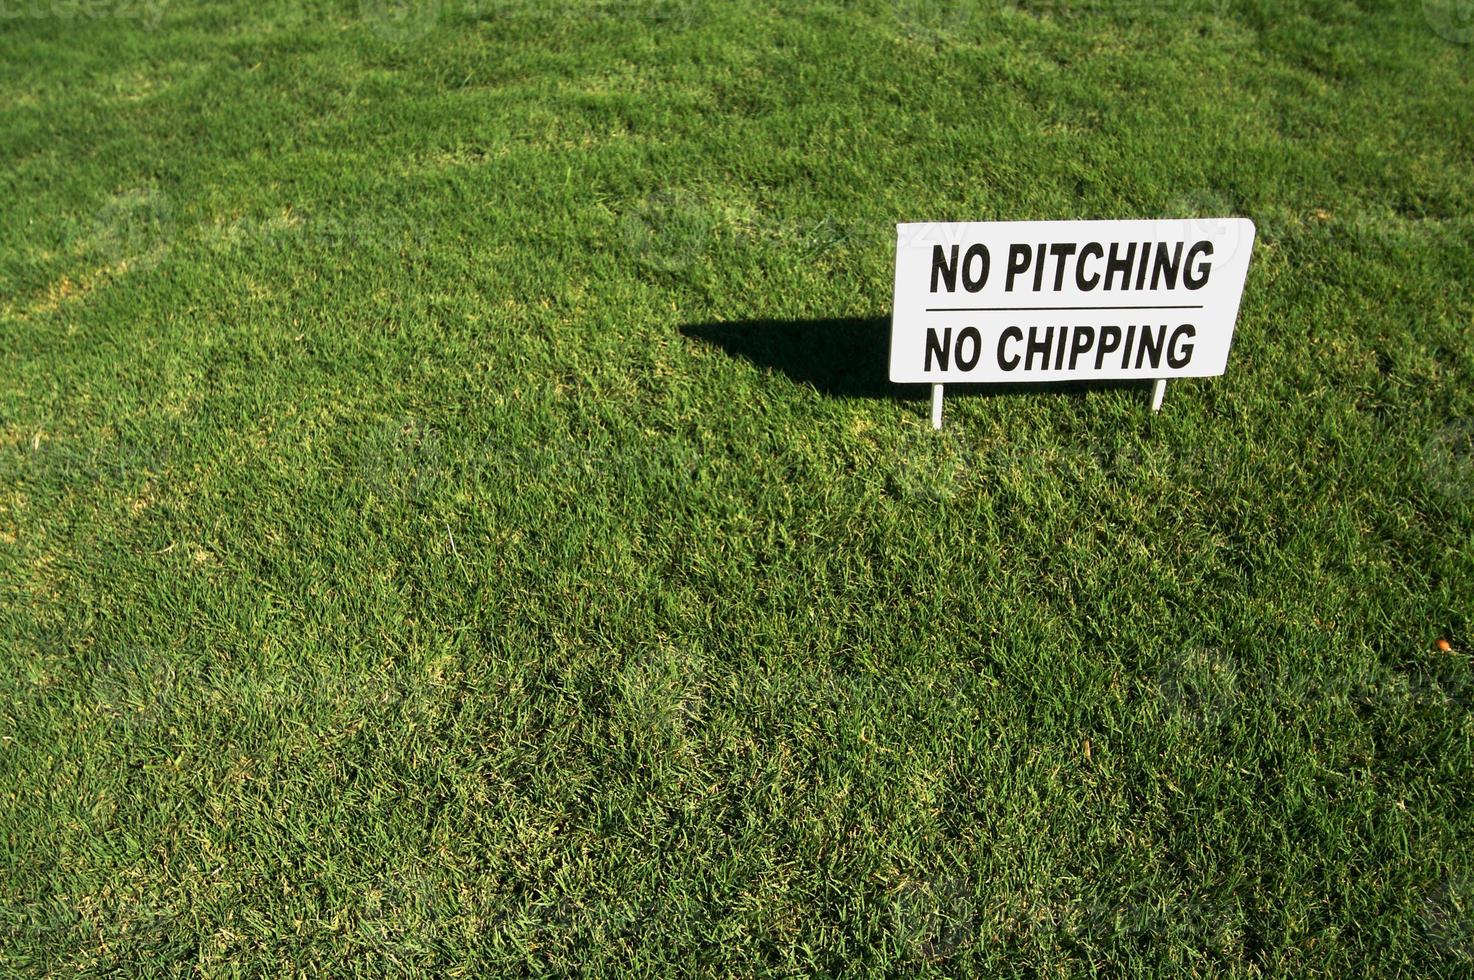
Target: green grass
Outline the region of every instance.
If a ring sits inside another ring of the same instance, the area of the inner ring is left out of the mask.
[[[435,19],[381,19],[377,4],[172,2],[154,22],[11,3],[0,33],[0,967],[5,975],[977,974],[1467,975],[1474,966],[1474,258],[1474,50],[1441,2],[1320,2],[763,4],[444,0]],[[881,379],[895,221],[1182,216],[1242,213],[1260,229],[1228,375],[1170,385],[1165,412],[1150,416],[1145,385],[949,396],[947,429],[930,432],[924,398]]]

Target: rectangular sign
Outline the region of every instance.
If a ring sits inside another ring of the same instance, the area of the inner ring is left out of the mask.
[[[898,224],[889,377],[897,383],[1038,382],[1079,379],[1199,377],[1224,374],[1255,233],[1253,222],[1245,218],[947,223]]]

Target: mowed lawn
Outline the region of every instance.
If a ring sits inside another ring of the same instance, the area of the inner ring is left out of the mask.
[[[741,3],[671,0],[66,3],[7,3],[0,38],[0,967],[4,975],[1122,975],[1447,975],[1474,970],[1474,31],[1459,2],[991,2]],[[930,431],[925,394],[884,380],[895,221],[1226,216],[1252,217],[1259,233],[1227,376],[1172,383],[1156,417],[1144,383],[1038,390],[949,389],[946,429]]]

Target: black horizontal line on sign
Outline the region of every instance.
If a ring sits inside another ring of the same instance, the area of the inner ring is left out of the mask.
[[[1112,310],[1171,309],[1203,309],[1204,305],[1145,305],[1131,304],[1129,305],[1077,306],[1008,307],[929,308],[927,312],[998,312]]]

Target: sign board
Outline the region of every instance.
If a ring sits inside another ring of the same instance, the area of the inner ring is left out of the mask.
[[[889,378],[897,383],[1009,382],[1213,376],[1225,371],[1255,231],[1248,218],[898,224]],[[934,419],[940,425],[940,389],[934,389]]]

